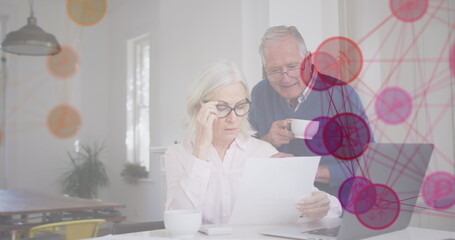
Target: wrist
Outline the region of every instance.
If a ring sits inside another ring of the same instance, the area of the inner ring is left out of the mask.
[[[326,184],[330,182],[330,171],[328,167],[322,165],[318,167],[316,175],[316,180],[317,182],[326,183]]]
[[[208,148],[208,146],[196,146],[193,148],[192,155],[199,159],[206,161],[207,161],[206,159],[206,155]]]

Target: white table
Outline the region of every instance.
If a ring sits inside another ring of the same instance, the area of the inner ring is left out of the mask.
[[[428,239],[436,240],[455,239],[455,232],[444,231],[431,229],[408,227],[407,229],[372,237],[365,239],[370,240],[430,240]],[[252,226],[233,226],[233,231],[231,235],[212,236],[208,236],[202,233],[197,233],[193,239],[278,239],[283,240],[287,238],[282,238],[262,235],[258,233],[259,230],[268,227],[273,227],[269,225],[254,225]],[[148,238],[153,239],[154,237],[159,238],[170,238],[165,229],[159,230],[124,234],[102,237],[98,239],[124,240],[135,239],[145,240]]]

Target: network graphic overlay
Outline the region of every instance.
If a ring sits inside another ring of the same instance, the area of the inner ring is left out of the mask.
[[[312,87],[312,91],[326,91],[328,96],[338,96],[329,100],[331,105],[326,115],[311,119],[320,123],[318,132],[311,141],[306,140],[305,144],[313,153],[323,156],[332,156],[338,160],[346,178],[339,188],[338,195],[343,208],[347,214],[354,214],[362,225],[369,229],[378,230],[385,229],[393,225],[399,216],[405,212],[446,218],[453,221],[455,217],[455,212],[452,208],[455,204],[455,168],[452,106],[455,100],[455,3],[448,0],[390,0],[383,3],[388,5],[389,13],[380,21],[372,25],[369,31],[355,37],[336,36],[324,40],[312,55],[315,68],[323,77],[324,84]],[[372,141],[382,143],[434,143],[434,149],[428,169],[420,162],[419,149],[410,154],[398,149],[395,156],[385,156],[382,152],[375,153],[379,158],[373,158],[372,163],[361,163],[363,156]],[[369,170],[375,164],[388,167],[388,171],[382,173],[387,177],[385,183],[378,183],[371,180]],[[396,184],[407,181],[422,181],[421,190],[395,192]],[[362,97],[365,115],[357,113],[359,109],[351,98],[352,94],[347,86],[352,86]],[[301,73],[302,81],[308,85],[310,79],[305,79]],[[396,160],[406,156],[404,163]],[[362,173],[360,177],[355,171]],[[309,59],[305,58],[303,64]]]

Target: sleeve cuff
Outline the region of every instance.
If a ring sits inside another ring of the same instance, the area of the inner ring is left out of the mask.
[[[209,182],[211,171],[213,164],[209,162],[204,161],[193,156],[192,157],[193,163],[188,173],[188,177],[180,182],[182,188],[192,203],[197,207],[205,198]]]
[[[191,169],[190,170],[189,175],[190,177],[205,178],[209,179],[211,169],[213,168],[213,163],[202,160],[196,157],[192,156],[192,158],[193,164]]]

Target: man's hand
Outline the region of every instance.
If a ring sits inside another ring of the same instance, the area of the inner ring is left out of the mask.
[[[293,133],[292,132],[288,130],[290,125],[290,119],[285,119],[287,120],[282,120],[273,122],[269,131],[268,134],[264,135],[261,139],[270,143],[275,147],[277,148],[284,144],[288,144],[289,142],[295,138]]]
[[[301,212],[313,220],[315,219],[319,219],[327,215],[330,209],[330,201],[327,193],[320,191],[316,191],[318,192],[312,192],[312,195],[303,199],[297,203],[296,208]]]
[[[316,177],[315,176],[315,181],[318,182],[328,184],[330,180],[330,173],[329,169],[325,166],[320,165],[317,170]]]

